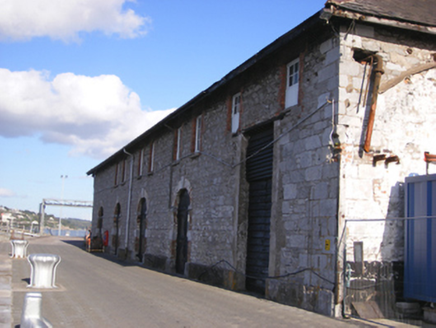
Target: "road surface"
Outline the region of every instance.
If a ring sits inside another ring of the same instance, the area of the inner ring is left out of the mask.
[[[132,263],[118,261],[107,255],[96,253],[89,254],[83,250],[83,241],[79,239],[59,239],[55,237],[42,237],[29,240],[28,254],[37,253],[58,254],[62,259],[56,271],[56,289],[42,290],[27,287],[30,279],[30,265],[26,259],[12,259],[12,328],[20,324],[22,308],[25,292],[42,291],[43,315],[56,327],[191,327],[251,327],[354,327],[352,322],[333,319],[310,312],[247,295],[203,284],[179,277],[152,271]],[[10,252],[9,244],[3,243],[0,247],[1,253]]]

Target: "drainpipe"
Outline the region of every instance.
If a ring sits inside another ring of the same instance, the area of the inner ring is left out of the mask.
[[[125,150],[123,148],[123,152],[129,156],[130,156],[130,174],[128,192],[127,210],[126,227],[125,247],[126,253],[126,257],[127,255],[129,237],[129,232],[130,212],[131,198],[132,190],[133,170],[133,155]]]
[[[376,66],[374,69],[375,76],[373,84],[372,95],[370,110],[367,129],[366,133],[366,137],[364,145],[364,151],[369,153],[371,141],[374,123],[375,113],[377,105],[377,99],[379,91],[380,83],[382,74],[384,74],[383,63],[381,56],[377,55],[372,56],[377,62]]]

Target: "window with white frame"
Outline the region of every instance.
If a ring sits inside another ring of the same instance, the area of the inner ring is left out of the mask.
[[[117,162],[115,166],[114,181],[114,182],[115,187],[118,183],[118,177],[119,165]]]
[[[142,176],[143,172],[144,155],[144,149],[142,148],[139,153],[138,160],[138,176]]]
[[[238,93],[234,95],[232,99],[232,133],[237,133],[237,132],[239,129],[240,109],[241,101],[241,93]]]
[[[124,159],[122,165],[122,182],[123,184],[126,180],[126,159]]]
[[[299,59],[295,59],[287,65],[287,77],[286,96],[285,107],[293,106],[298,104],[299,84],[299,80],[300,68]]]
[[[155,148],[155,142],[153,141],[150,146],[150,150],[149,165],[149,173],[153,172],[154,168],[154,164]]]
[[[202,122],[202,117],[201,115],[196,118],[195,141],[195,147],[194,151],[196,152],[200,152],[201,148],[201,140]]]
[[[181,128],[178,128],[176,131],[176,140],[175,151],[176,151],[175,155],[175,159],[176,161],[180,160],[181,154]]]

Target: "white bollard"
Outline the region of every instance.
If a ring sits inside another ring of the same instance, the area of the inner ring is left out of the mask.
[[[28,242],[27,240],[11,240],[12,249],[12,253],[11,258],[24,258],[27,256],[27,252]]]
[[[40,288],[56,288],[55,283],[55,277],[56,269],[61,260],[60,256],[51,254],[32,254],[28,256],[28,260],[31,266],[31,270],[30,285],[27,287]]]
[[[20,328],[49,328],[53,327],[49,321],[42,317],[42,297],[41,293],[34,292],[30,293],[26,293],[24,300]]]

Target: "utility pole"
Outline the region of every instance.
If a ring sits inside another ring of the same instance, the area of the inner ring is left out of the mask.
[[[44,222],[45,218],[45,206],[44,199],[43,201],[40,205],[40,226],[39,231],[40,235],[42,235],[44,234],[45,224]]]
[[[68,179],[68,176],[66,175],[61,175],[62,183],[61,197],[61,201],[63,202],[64,190],[64,182],[67,177]],[[58,233],[58,237],[62,236],[61,235],[61,227],[62,211],[63,207],[61,203],[60,211],[59,222]]]

